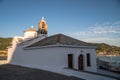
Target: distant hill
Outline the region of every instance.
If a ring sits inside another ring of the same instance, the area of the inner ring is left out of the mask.
[[[0,50],[6,50],[9,45],[10,47],[12,40],[12,38],[1,38],[0,36]]]
[[[4,38],[0,37],[0,57],[2,55],[6,55],[7,53],[7,47],[11,45],[12,39],[13,38]]]
[[[103,53],[105,55],[120,55],[120,47],[115,46],[106,44],[104,43],[89,43],[90,45],[98,47],[96,49],[96,53],[99,54]]]
[[[110,55],[108,54],[116,55],[120,55],[120,47],[110,45],[103,43],[87,43],[92,46],[96,46],[97,48],[96,49],[96,53],[99,54],[103,53],[105,55],[106,54]],[[13,38],[4,38],[0,37],[0,54],[2,52],[7,53],[7,47],[10,46]]]

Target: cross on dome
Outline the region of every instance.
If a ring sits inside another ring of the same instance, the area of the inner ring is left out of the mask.
[[[31,27],[32,28],[34,28],[33,24]]]
[[[44,20],[44,17],[42,17],[42,20]]]

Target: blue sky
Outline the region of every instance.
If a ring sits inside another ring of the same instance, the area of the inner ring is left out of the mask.
[[[23,36],[23,31],[29,28],[29,27],[33,25],[37,30],[38,26],[38,23],[41,19],[42,16],[44,16],[49,28],[48,35],[54,35],[52,34],[62,33],[84,41],[90,42],[101,43],[108,43],[108,44],[120,46],[120,0],[0,0],[0,37],[8,37],[19,36]]]

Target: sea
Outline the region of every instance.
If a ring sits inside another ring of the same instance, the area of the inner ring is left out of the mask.
[[[120,64],[120,56],[106,56],[100,55],[102,56],[97,56],[97,58],[101,59],[108,62],[114,62]]]

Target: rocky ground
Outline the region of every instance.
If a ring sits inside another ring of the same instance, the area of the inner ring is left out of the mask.
[[[8,65],[0,65],[0,80],[84,80],[82,79],[70,76],[67,76],[51,72],[47,71],[45,71],[37,69],[23,67],[14,65],[6,64]]]

